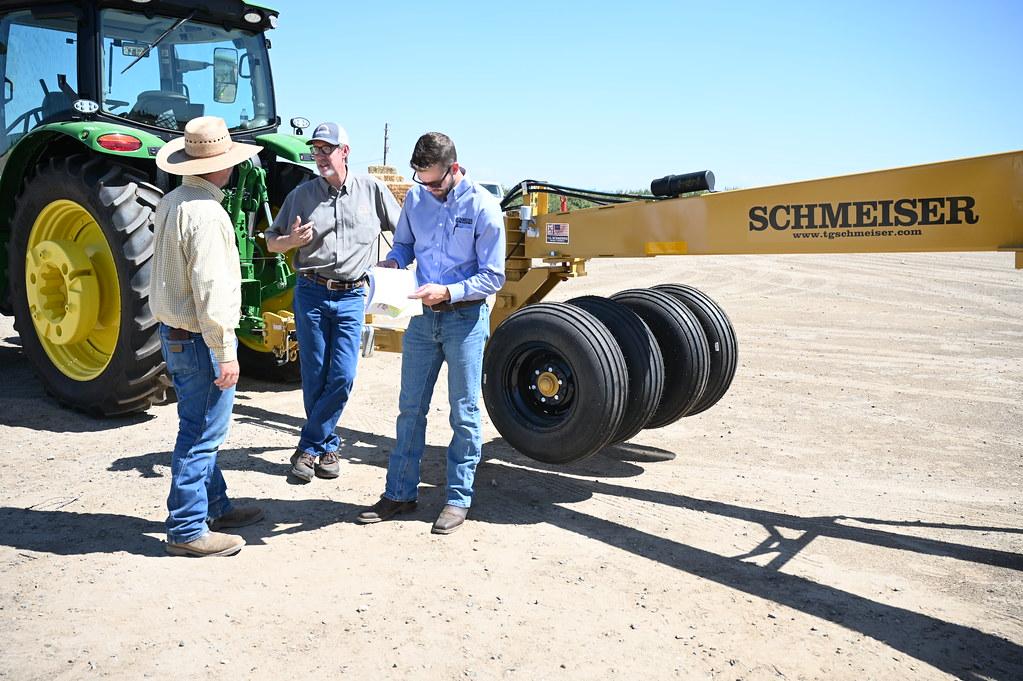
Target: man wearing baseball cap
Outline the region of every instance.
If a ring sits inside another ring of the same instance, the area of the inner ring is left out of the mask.
[[[157,167],[171,174],[183,176],[181,185],[166,195],[155,210],[150,307],[160,326],[161,349],[177,395],[179,430],[171,460],[171,487],[167,502],[167,552],[172,555],[223,556],[236,554],[245,543],[244,538],[217,530],[245,526],[261,520],[263,511],[255,507],[234,507],[226,494],[226,482],[216,462],[218,449],[227,435],[239,372],[235,331],[240,317],[240,265],[232,224],[221,203],[224,197],[222,188],[229,182],[234,166],[257,154],[261,147],[232,141],[225,121],[217,117],[197,117],[186,124],[183,137],[168,142],[156,155]]]
[[[364,318],[366,274],[377,259],[377,241],[382,229],[393,232],[400,216],[400,207],[388,187],[374,176],[350,173],[347,162],[350,150],[347,132],[334,122],[323,122],[315,128],[308,143],[320,176],[297,187],[287,196],[272,226],[264,233],[269,251],[283,253],[297,248],[293,262],[297,275],[293,301],[299,349],[304,405],[307,418],[291,461],[290,475],[307,482],[314,477],[338,478],[340,469],[338,455],[340,440],[335,429],[353,387]]]

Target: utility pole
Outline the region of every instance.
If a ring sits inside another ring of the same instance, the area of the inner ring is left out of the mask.
[[[387,157],[389,149],[389,124],[385,123],[384,143],[383,158],[383,165],[386,166],[387,164]]]

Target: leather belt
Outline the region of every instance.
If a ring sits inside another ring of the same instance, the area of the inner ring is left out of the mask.
[[[336,291],[347,291],[364,286],[367,282],[367,277],[363,276],[358,279],[349,281],[327,278],[314,273],[300,272],[299,275],[303,278],[325,287],[329,290]]]
[[[169,340],[174,340],[178,341],[183,340],[188,340],[192,338],[192,333],[187,330],[173,327],[168,327],[168,333],[167,335]]]
[[[485,302],[484,300],[464,300],[453,303],[449,302],[439,303],[428,307],[434,312],[447,312],[455,310],[474,306],[478,306]]]

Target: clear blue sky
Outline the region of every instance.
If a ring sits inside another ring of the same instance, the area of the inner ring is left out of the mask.
[[[384,122],[391,124],[390,162],[405,173],[414,141],[426,130],[443,130],[455,140],[461,160],[476,179],[512,184],[526,178],[597,189],[636,189],[667,173],[713,169],[719,187],[746,187],[1013,150],[1023,148],[1023,0],[778,2],[448,2],[278,1],[280,28],[270,32],[279,116],[339,121],[350,132],[354,170],[381,161]]]

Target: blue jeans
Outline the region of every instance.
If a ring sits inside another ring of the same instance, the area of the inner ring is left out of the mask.
[[[384,496],[394,501],[417,500],[421,461],[424,451],[428,409],[441,365],[446,361],[448,374],[449,420],[453,434],[447,450],[447,504],[467,508],[472,504],[474,474],[481,457],[482,437],[478,400],[481,384],[483,350],[489,335],[489,309],[485,303],[438,313],[424,307],[424,314],[412,318],[404,335],[396,447],[390,455]]]
[[[360,340],[365,312],[365,288],[361,287],[347,291],[334,291],[303,278],[297,278],[294,293],[293,305],[299,349],[304,406],[307,420],[301,432],[298,448],[316,457],[339,449],[340,441],[335,429],[351,392],[356,372]]]
[[[212,383],[219,376],[219,367],[200,333],[192,333],[188,340],[169,340],[169,328],[161,323],[160,328],[162,353],[176,392],[179,428],[171,463],[171,486],[168,498],[167,541],[171,543],[185,543],[198,539],[208,532],[207,520],[217,518],[233,510],[226,493],[226,484],[216,461],[218,449],[226,437],[230,421],[235,391],[234,387],[222,390]]]

